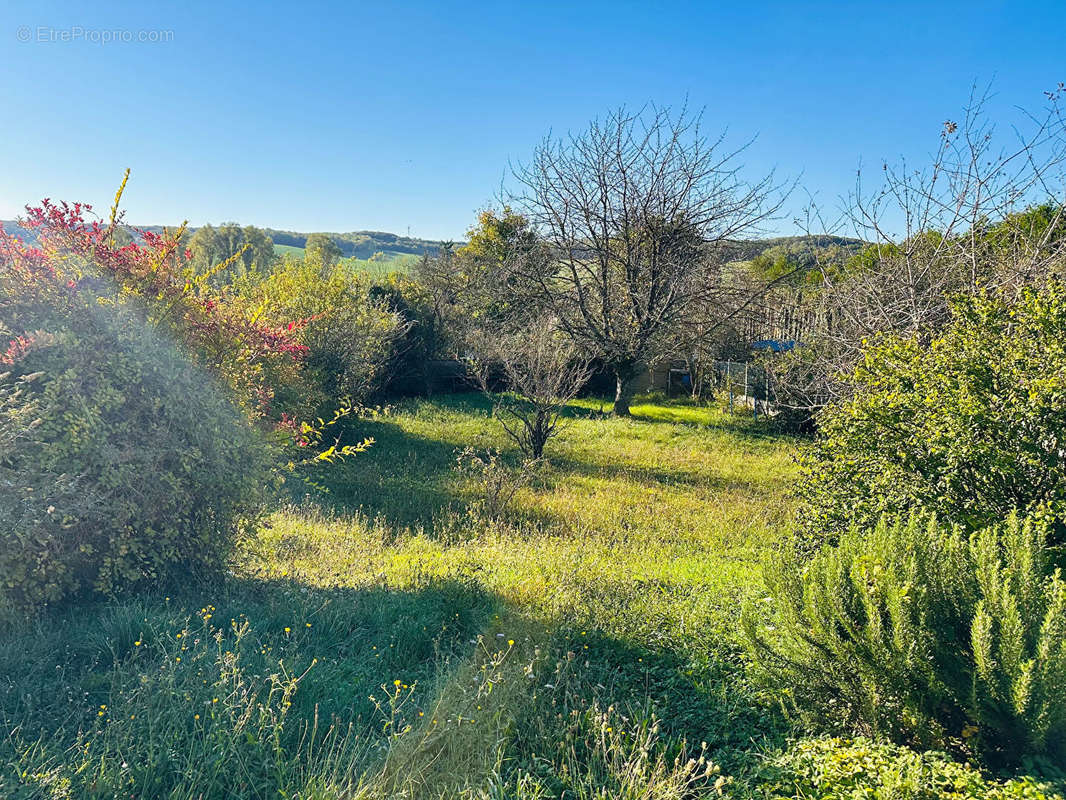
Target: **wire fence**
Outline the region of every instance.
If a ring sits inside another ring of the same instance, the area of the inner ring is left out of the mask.
[[[688,368],[677,365],[670,368],[665,377],[665,388],[668,397],[684,396],[707,397],[714,395],[725,398],[731,411],[747,408],[753,411],[756,417],[774,414],[776,409],[774,392],[768,372],[763,365],[753,362],[713,361],[703,373],[700,386],[693,391],[692,377]]]
[[[732,411],[736,405],[743,405],[752,409],[755,415],[771,413],[772,407],[772,399],[767,372],[762,366],[749,362],[715,361],[711,371],[711,379],[714,389],[723,393],[728,397],[729,406]]]
[[[748,362],[715,361],[711,371],[714,388],[729,390],[740,396],[764,398],[766,385],[766,376],[765,371],[761,366]]]

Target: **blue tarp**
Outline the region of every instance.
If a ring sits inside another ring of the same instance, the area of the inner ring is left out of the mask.
[[[768,350],[776,353],[789,351],[798,345],[794,340],[780,340],[766,339],[755,342],[751,345],[751,350]]]

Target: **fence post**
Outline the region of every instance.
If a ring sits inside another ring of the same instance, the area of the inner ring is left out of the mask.
[[[753,416],[756,421],[758,420],[758,411],[757,380],[758,378],[757,373],[753,376],[756,381],[756,383],[751,386],[751,390],[753,403]]]

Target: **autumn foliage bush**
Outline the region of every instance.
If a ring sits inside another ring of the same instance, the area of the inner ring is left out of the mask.
[[[129,585],[185,570],[221,567],[236,537],[256,518],[270,479],[270,458],[278,444],[307,444],[314,432],[291,421],[275,430],[283,412],[274,405],[278,386],[298,369],[305,348],[294,339],[303,322],[270,327],[248,318],[227,296],[190,270],[175,233],[160,235],[142,231],[140,242],[118,246],[114,233],[120,221],[116,204],[109,222],[87,221],[88,206],[49,203],[28,210],[23,224],[37,239],[34,247],[6,234],[0,236],[0,337],[7,343],[0,353],[0,617],[87,591],[114,593]]]
[[[338,401],[361,404],[378,395],[390,378],[388,372],[411,324],[401,313],[390,308],[384,299],[372,297],[372,287],[368,278],[337,265],[328,267],[311,260],[290,259],[268,273],[251,272],[234,282],[231,302],[245,310],[246,315],[278,327],[287,326],[286,320],[302,320],[292,329],[293,342],[301,348],[301,373],[298,380],[285,382],[275,399],[288,402],[292,410],[314,415],[331,410]]]

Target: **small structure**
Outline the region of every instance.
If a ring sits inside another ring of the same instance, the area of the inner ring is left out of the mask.
[[[799,344],[794,340],[763,339],[753,343],[750,349],[754,352],[762,352],[781,353],[789,351],[795,348]]]

